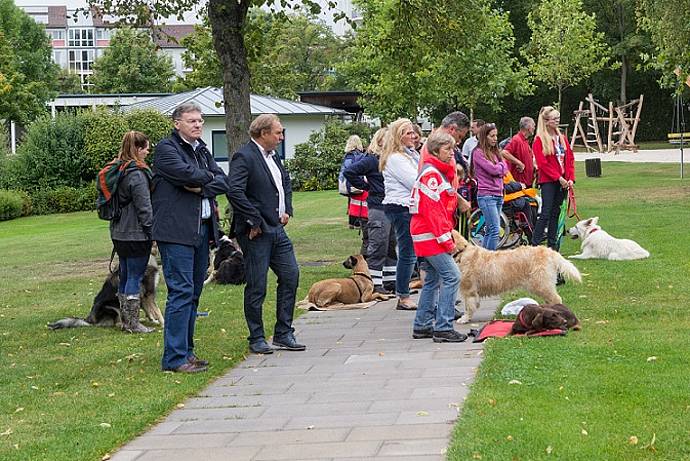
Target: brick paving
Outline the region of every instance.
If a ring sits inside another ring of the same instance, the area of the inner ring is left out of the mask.
[[[252,355],[184,404],[184,408],[174,410],[164,421],[123,447],[111,457],[113,461],[201,461],[336,460],[343,461],[366,460],[425,461],[444,459],[452,430],[482,357],[482,345],[473,343],[441,344],[411,338],[413,312],[396,311],[392,300],[364,310],[323,312],[308,312],[295,321],[297,339],[308,347],[306,352],[277,351],[271,355]],[[479,322],[490,319],[497,305],[497,300],[485,300],[475,318]],[[468,325],[455,325],[459,331],[468,332]]]

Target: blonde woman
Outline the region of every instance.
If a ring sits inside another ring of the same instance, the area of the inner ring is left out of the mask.
[[[409,209],[412,188],[416,182],[419,156],[415,148],[416,135],[412,122],[407,119],[402,118],[390,123],[379,163],[379,170],[383,173],[385,192],[385,197],[382,202],[386,216],[391,222],[396,234],[398,257],[396,271],[396,293],[398,297],[397,310],[416,310],[417,306],[410,298],[409,284],[416,260],[410,230],[410,223],[411,217]]]
[[[366,155],[362,160],[351,165],[344,171],[344,175],[348,182],[357,188],[367,191],[368,220],[367,225],[368,234],[367,261],[374,286],[374,291],[383,294],[390,294],[395,287],[396,266],[397,262],[395,234],[390,221],[386,216],[382,202],[385,193],[383,176],[379,170],[379,159],[387,129],[382,127],[373,136]]]
[[[539,245],[543,240],[545,228],[548,228],[547,241],[548,247],[558,251],[557,225],[561,206],[566,194],[567,189],[571,187],[575,179],[574,154],[566,138],[559,130],[560,113],[554,108],[550,106],[541,108],[538,119],[536,134],[532,147],[538,170],[538,183],[541,190],[542,208],[533,233],[532,245]]]

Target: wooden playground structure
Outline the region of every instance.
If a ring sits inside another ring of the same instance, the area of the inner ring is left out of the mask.
[[[614,152],[618,154],[621,150],[630,150],[636,153],[639,146],[635,144],[635,137],[640,118],[643,102],[643,94],[639,98],[620,106],[615,106],[610,101],[607,108],[596,101],[590,92],[585,100],[580,102],[578,110],[574,111],[575,122],[570,145],[585,147],[588,152]],[[602,133],[606,133],[606,145],[602,140]]]

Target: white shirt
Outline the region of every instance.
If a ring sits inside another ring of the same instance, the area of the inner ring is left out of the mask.
[[[279,207],[277,210],[279,220],[285,212],[285,193],[282,182],[282,176],[280,168],[272,157],[276,154],[275,151],[266,152],[262,146],[253,139],[251,140],[257,145],[268,168],[272,176],[279,195]]]
[[[210,202],[208,198],[202,198],[202,210],[201,219],[209,219],[211,216],[211,209]],[[192,147],[195,154],[197,149],[201,144],[197,138],[193,143],[188,141],[180,135],[180,138]],[[198,166],[201,167],[198,158],[196,158]]]
[[[462,154],[466,161],[467,159],[469,165],[469,161],[471,158],[471,154],[473,150],[477,147],[478,143],[478,138],[474,136],[473,136],[466,140],[465,142],[462,149]]]

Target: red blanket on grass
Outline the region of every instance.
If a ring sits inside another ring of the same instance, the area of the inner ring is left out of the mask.
[[[475,338],[473,342],[481,342],[490,337],[503,337],[508,336],[515,321],[509,320],[492,320],[481,328],[478,335]],[[537,336],[565,336],[568,331],[557,329],[543,331],[529,335],[530,337]],[[513,335],[516,336],[526,336],[523,334]]]

